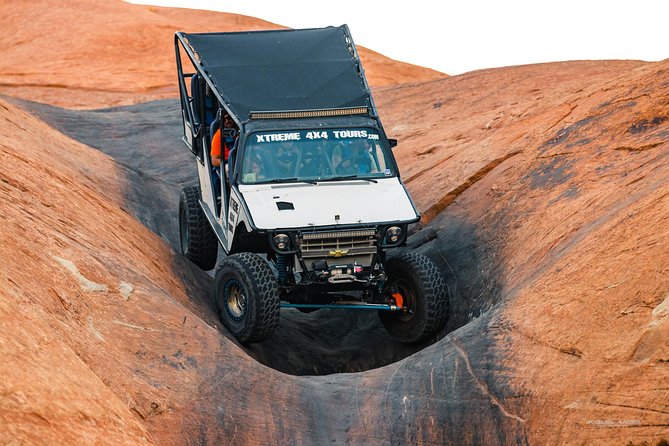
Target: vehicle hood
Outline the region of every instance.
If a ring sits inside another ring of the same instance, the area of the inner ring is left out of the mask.
[[[346,225],[350,224],[416,221],[418,215],[404,187],[398,178],[382,178],[374,182],[355,180],[331,182],[320,182],[316,184],[302,183],[267,184],[257,185],[240,185],[239,190],[245,201],[253,222],[258,229],[284,229],[317,226]]]

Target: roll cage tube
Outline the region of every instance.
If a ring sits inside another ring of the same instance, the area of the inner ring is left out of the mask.
[[[176,62],[178,73],[178,78],[181,100],[182,109],[186,108],[188,116],[189,122],[198,124],[196,136],[200,137],[203,135],[202,124],[194,120],[194,115],[188,103],[188,92],[184,78],[195,76],[195,73],[184,73],[182,64],[180,46],[184,50],[195,70],[209,86],[219,104],[219,108],[225,110],[226,114],[230,115],[240,131],[242,127],[236,115],[230,112],[229,108],[226,101],[221,95],[201,64],[197,61],[197,57],[192,50],[181,32],[175,33],[175,46]]]

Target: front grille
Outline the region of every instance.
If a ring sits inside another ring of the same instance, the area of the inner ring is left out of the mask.
[[[373,229],[363,230],[333,231],[303,234],[301,241],[301,250],[303,258],[311,258],[340,257],[356,255],[373,254],[377,252],[376,243],[376,231]]]

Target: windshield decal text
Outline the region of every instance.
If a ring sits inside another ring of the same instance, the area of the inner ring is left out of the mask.
[[[257,134],[257,142],[261,143],[262,142],[271,142],[292,141],[296,141],[300,140],[300,133],[296,132],[292,133],[284,133],[262,134]]]
[[[328,132],[326,131],[308,131],[305,136],[308,139],[328,139]]]
[[[325,140],[332,139],[336,140],[357,139],[380,140],[379,133],[371,132],[365,129],[345,129],[341,130],[315,130],[296,132],[255,134],[257,143],[266,143],[292,141],[313,140]]]
[[[334,130],[332,132],[335,138],[339,139],[340,138],[367,138],[368,134],[367,130]]]

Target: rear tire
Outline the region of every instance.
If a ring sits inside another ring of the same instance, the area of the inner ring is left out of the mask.
[[[382,323],[390,335],[399,340],[407,343],[423,341],[437,333],[445,324],[447,320],[449,303],[444,279],[436,264],[429,258],[420,254],[408,253],[389,259],[385,268],[389,278],[387,288],[391,292],[399,292],[404,300],[405,312],[398,311],[394,312],[380,311],[379,316]]]
[[[277,328],[280,314],[280,303],[276,278],[267,262],[256,254],[248,253],[241,253],[231,255],[222,260],[216,271],[214,282],[214,293],[221,320],[227,329],[242,343],[250,343],[262,341],[272,335]]]
[[[197,186],[191,186],[183,189],[180,197],[179,212],[180,238],[182,253],[190,260],[205,271],[213,269],[216,263],[218,251],[218,241],[200,204],[200,188]]]

